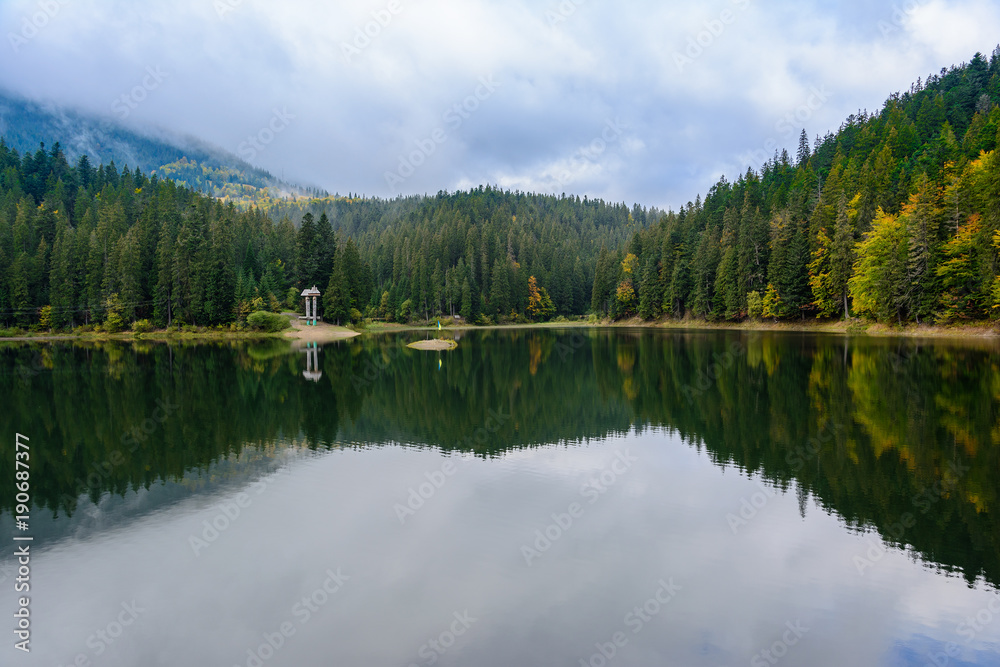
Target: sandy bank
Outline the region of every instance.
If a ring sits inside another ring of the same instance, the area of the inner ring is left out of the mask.
[[[456,349],[458,345],[456,341],[448,339],[431,339],[410,343],[407,347],[414,349],[421,350],[439,351]]]

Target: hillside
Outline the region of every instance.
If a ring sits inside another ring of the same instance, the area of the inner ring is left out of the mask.
[[[176,183],[240,187],[236,176],[226,183],[180,157],[150,176],[140,167],[124,173],[110,163],[97,169],[81,158],[74,167],[58,147],[23,153],[0,143],[0,322],[6,326],[65,327],[95,323],[115,329],[145,318],[156,324],[241,324],[252,309],[294,307],[302,287],[320,286],[326,320],[341,322],[365,317],[404,321],[459,314],[469,321],[501,322],[593,313],[619,318],[691,317],[711,320],[836,318],[860,314],[883,322],[985,320],[1000,312],[1000,158],[996,153],[1000,123],[1000,47],[989,60],[978,54],[968,63],[920,79],[905,93],[891,95],[878,113],[859,112],[812,145],[803,132],[796,157],[778,153],[758,172],[749,170],[732,184],[723,178],[704,197],[668,213],[622,203],[505,191],[483,186],[469,191],[387,200],[353,197],[284,200],[265,192],[248,207],[207,197]]]
[[[321,191],[282,182],[263,170],[256,168],[230,153],[190,137],[182,137],[163,132],[139,132],[109,117],[100,117],[54,105],[35,102],[0,91],[0,134],[8,146],[22,153],[36,151],[41,143],[51,145],[58,142],[70,163],[75,163],[85,154],[91,164],[97,165],[114,163],[120,168],[138,169],[148,177],[154,173],[209,196],[246,203],[267,197],[324,195]]]
[[[592,308],[618,318],[638,314],[645,318],[691,316],[711,320],[740,320],[750,316],[776,319],[860,315],[883,321],[946,321],[988,318],[1000,311],[1000,160],[995,153],[1000,125],[1000,46],[989,61],[979,53],[968,63],[918,80],[906,93],[891,95],[880,112],[851,115],[837,132],[818,138],[812,147],[803,132],[797,155],[777,154],[757,173],[749,170],[734,183],[721,179],[704,197],[663,218],[658,225],[636,234],[621,251],[603,256],[596,269]]]

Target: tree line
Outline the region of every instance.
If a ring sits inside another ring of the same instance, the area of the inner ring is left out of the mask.
[[[593,199],[506,191],[486,186],[459,192],[387,200],[353,195],[291,200],[265,199],[250,207],[212,199],[163,177],[110,164],[93,167],[85,155],[71,166],[58,144],[21,155],[0,140],[0,326],[51,328],[98,326],[113,331],[130,326],[241,325],[252,311],[297,308],[300,290],[316,285],[323,293],[322,314],[328,321],[343,322],[368,318],[404,322],[452,315],[483,324],[593,314],[615,318],[792,319],[862,315],[885,322],[979,320],[1000,314],[1000,159],[996,154],[1000,121],[1000,46],[988,60],[979,53],[968,63],[919,80],[907,93],[891,95],[879,113],[859,112],[812,145],[804,131],[794,160],[785,150],[731,183],[723,177],[703,198],[668,212]]]
[[[594,263],[600,246],[619,247],[633,231],[660,217],[658,211],[594,200],[507,192],[487,187],[451,194],[383,200],[350,196],[268,202],[267,206],[242,208],[203,195],[167,179],[110,164],[93,167],[85,155],[71,167],[59,144],[21,155],[0,140],[0,324],[8,327],[65,328],[97,326],[112,332],[132,326],[237,326],[255,311],[297,309],[301,290],[316,285],[322,292],[322,315],[328,320],[342,323],[367,318],[405,321],[460,314],[468,321],[488,322],[582,314],[588,310]]]
[[[733,184],[722,178],[706,195],[633,235],[623,248],[602,251],[596,263],[591,308],[616,318],[694,317],[710,320],[864,316],[881,321],[912,322],[986,319],[1000,313],[1000,157],[996,155],[1000,122],[1000,46],[989,61],[979,53],[968,63],[920,80],[906,93],[892,95],[878,114],[860,113],[850,116],[837,133],[817,138],[813,147],[803,130],[795,159],[782,150],[757,171],[749,170]]]

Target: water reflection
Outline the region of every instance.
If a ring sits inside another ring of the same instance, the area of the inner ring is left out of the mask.
[[[73,514],[82,496],[94,503],[166,481],[178,483],[251,447],[266,448],[292,440],[311,448],[406,443],[490,457],[551,443],[578,444],[651,428],[665,429],[706,454],[717,465],[762,478],[767,488],[794,489],[803,508],[809,498],[855,530],[875,529],[884,540],[972,583],[979,577],[1000,583],[1000,524],[996,521],[1000,383],[997,354],[991,343],[958,344],[907,340],[852,340],[839,337],[770,334],[585,330],[545,331],[480,331],[465,336],[457,350],[442,354],[408,350],[397,336],[365,337],[296,353],[286,342],[188,344],[140,342],[6,345],[0,351],[0,394],[6,398],[0,429],[41,434],[48,445],[36,449],[34,499],[60,516]],[[0,477],[13,478],[10,456],[0,461]],[[10,495],[0,498],[0,508],[10,511]]]

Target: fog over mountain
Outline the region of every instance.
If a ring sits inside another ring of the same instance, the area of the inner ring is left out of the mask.
[[[988,0],[910,0],[901,3],[716,1],[711,3],[635,2],[625,6],[579,0],[543,2],[479,0],[372,0],[326,3],[295,0],[278,4],[249,0],[16,0],[0,5],[0,28],[9,49],[0,72],[0,87],[28,97],[78,107],[141,127],[164,127],[202,139],[278,176],[336,191],[392,196],[491,183],[514,189],[570,193],[676,208],[726,174],[731,180],[784,147],[793,153],[802,127],[813,137],[835,131],[851,112],[880,109],[888,91],[904,90],[945,63],[962,63],[975,51],[991,54],[1000,33],[1000,7]]]

